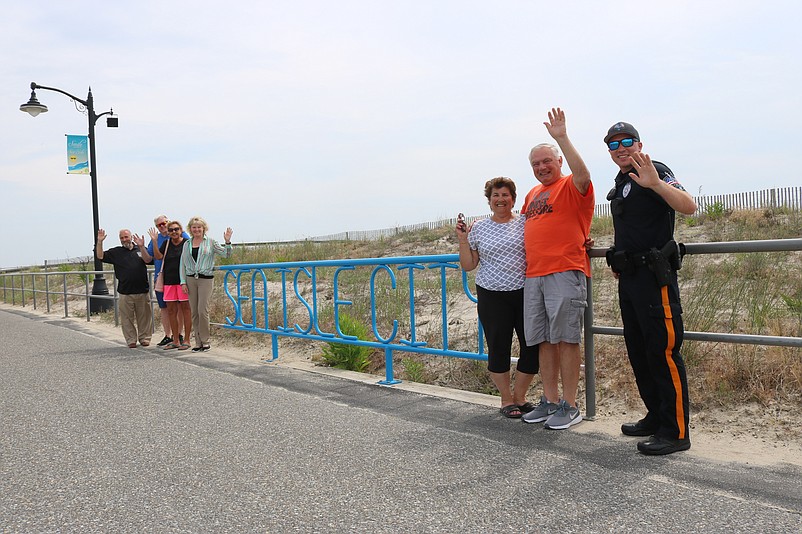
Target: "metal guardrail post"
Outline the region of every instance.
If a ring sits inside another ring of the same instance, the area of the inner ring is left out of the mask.
[[[67,290],[67,276],[66,272],[62,274],[63,280],[63,291],[64,313],[64,317],[66,318],[68,317],[68,313]]]
[[[596,372],[593,331],[592,330],[594,320],[593,303],[593,283],[591,277],[587,277],[587,305],[584,316],[584,343],[585,365],[585,374],[586,404],[585,408],[586,418],[590,420],[594,420],[596,415],[596,383],[595,376]]]
[[[49,280],[50,276],[48,272],[46,270],[45,272],[45,286],[46,304],[47,312],[50,313],[51,311],[50,293],[49,288]]]
[[[119,325],[119,302],[117,290],[117,285],[118,281],[113,277],[112,288],[113,303],[114,317],[114,321],[115,327]]]
[[[86,316],[87,322],[90,322],[91,308],[91,303],[89,285],[89,276],[85,274],[85,284],[86,306]]]

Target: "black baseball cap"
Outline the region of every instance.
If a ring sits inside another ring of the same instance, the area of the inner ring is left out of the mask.
[[[623,122],[618,122],[609,128],[608,132],[604,139],[604,143],[608,143],[611,138],[619,134],[626,134],[630,135],[637,140],[641,140],[639,134],[635,127],[629,123]]]

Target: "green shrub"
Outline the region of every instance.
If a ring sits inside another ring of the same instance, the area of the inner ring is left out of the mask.
[[[722,218],[725,216],[726,212],[724,205],[720,202],[716,202],[706,206],[704,211],[706,216],[712,220],[717,220]]]
[[[323,349],[322,358],[325,363],[329,366],[353,371],[362,372],[368,367],[371,362],[370,357],[372,349],[368,347],[347,344],[335,343],[327,343]],[[341,314],[339,317],[340,328],[343,334],[354,336],[361,340],[367,340],[368,328],[358,321],[346,314]]]

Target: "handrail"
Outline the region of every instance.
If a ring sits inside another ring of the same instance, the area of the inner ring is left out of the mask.
[[[26,306],[26,293],[30,293],[33,309],[37,310],[37,295],[45,295],[47,313],[51,313],[51,296],[55,295],[63,299],[64,311],[63,317],[69,317],[69,298],[85,300],[84,312],[87,322],[91,322],[90,299],[113,301],[114,321],[115,326],[119,326],[119,295],[117,291],[117,281],[112,270],[97,271],[91,270],[75,270],[73,271],[42,271],[0,272],[0,279],[2,279],[2,300],[7,303],[10,298],[12,305],[16,305],[17,294],[19,293],[22,307]],[[90,279],[98,274],[110,275],[113,281],[111,294],[107,295],[97,295],[91,294]],[[80,284],[68,284],[68,276],[82,278],[83,291],[68,290]],[[60,289],[51,289],[50,277],[61,277]],[[36,284],[37,277],[45,277],[45,290],[37,289]],[[152,310],[157,301],[151,284],[150,291],[150,301]],[[153,268],[149,267],[148,272],[149,281],[153,279]],[[26,287],[26,278],[30,280],[30,287]],[[15,284],[15,280],[19,280],[19,285]]]
[[[802,250],[802,239],[775,239],[765,240],[695,243],[685,244],[686,255],[703,254],[753,252],[778,252]],[[595,325],[593,319],[592,278],[588,278],[588,307],[585,314],[585,341],[584,350],[586,365],[586,411],[589,417],[593,417],[596,411],[595,400],[595,377],[594,334],[623,336],[623,328]],[[685,340],[792,347],[802,347],[802,337],[753,335],[740,334],[685,331],[683,336]],[[588,252],[591,258],[603,258],[607,249],[595,248]]]

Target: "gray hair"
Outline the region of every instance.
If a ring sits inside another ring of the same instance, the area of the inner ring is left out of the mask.
[[[552,144],[548,143],[542,143],[537,145],[530,150],[529,157],[529,161],[531,165],[533,153],[538,150],[542,148],[547,148],[551,150],[555,158],[560,158],[560,153],[558,147]]]

